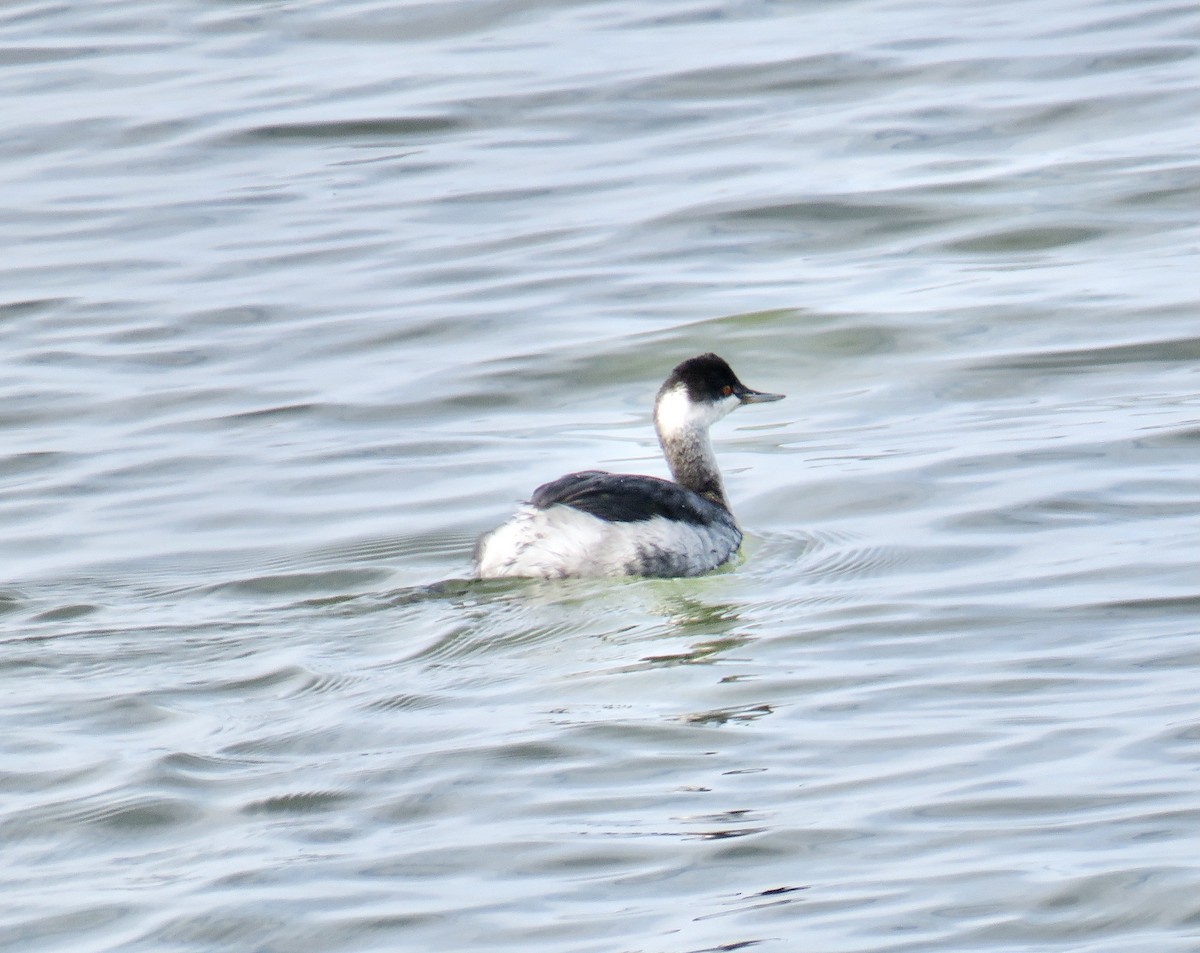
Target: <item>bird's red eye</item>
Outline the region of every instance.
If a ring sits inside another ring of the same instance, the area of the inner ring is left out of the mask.
[[[732,390],[733,390],[731,385],[725,385],[722,389],[722,393],[724,396],[728,396],[732,394]]]

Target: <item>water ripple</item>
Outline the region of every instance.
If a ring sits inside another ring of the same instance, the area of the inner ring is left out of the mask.
[[[626,2],[402,4],[373,0],[174,9],[146,0],[88,5],[25,0],[0,9],[10,95],[0,155],[7,175],[0,428],[2,766],[0,947],[52,951],[308,949],[600,950],[1193,950],[1196,918],[1197,586],[1197,138],[1196,5],[1176,0],[980,5],[953,11],[922,4],[802,5]],[[738,564],[700,580],[470,581],[472,543],[542,481],[586,466],[664,474],[649,409],[666,368],[709,349],[727,356],[751,385],[788,393],[787,401],[720,421],[712,436],[746,541]]]

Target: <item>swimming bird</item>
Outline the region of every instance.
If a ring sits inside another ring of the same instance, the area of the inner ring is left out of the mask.
[[[741,546],[742,532],[731,513],[710,440],[709,427],[740,405],[781,400],[785,395],[755,391],[745,386],[722,357],[708,353],[678,363],[659,390],[654,405],[654,428],[675,482],[649,476],[590,470],[569,474],[539,487],[509,522],[481,537],[476,548],[476,572],[480,578],[515,577],[624,576],[677,577],[703,574],[729,561]]]

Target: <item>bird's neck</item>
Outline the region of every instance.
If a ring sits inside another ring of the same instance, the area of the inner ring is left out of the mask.
[[[694,403],[689,399],[685,387],[664,385],[656,399],[654,419],[657,435],[675,482],[729,512],[722,480],[709,437],[709,427],[728,412],[728,407]]]
[[[673,477],[678,484],[728,511],[729,507],[707,429],[668,432],[659,431],[659,440]]]

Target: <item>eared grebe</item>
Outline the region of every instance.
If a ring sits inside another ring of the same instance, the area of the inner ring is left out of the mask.
[[[757,392],[743,385],[726,362],[710,352],[680,363],[660,388],[655,401],[654,419],[657,435],[675,482],[644,475],[615,474],[593,470],[569,474],[539,487],[512,520],[480,539],[475,552],[478,577],[652,576],[657,577],[696,576],[727,562],[738,550],[743,536],[729,509],[709,437],[709,427],[739,405],[780,400],[785,395]]]

